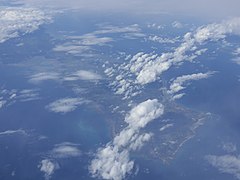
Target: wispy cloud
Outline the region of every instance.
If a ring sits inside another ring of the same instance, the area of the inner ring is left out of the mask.
[[[64,80],[67,81],[83,80],[92,81],[96,81],[102,79],[102,77],[98,74],[91,71],[81,70],[80,70],[76,72],[71,75],[65,77]]]
[[[58,80],[60,79],[59,75],[60,77],[59,73],[47,72],[41,72],[43,73],[38,73],[31,76],[30,77],[29,82],[34,83],[39,83],[43,81],[52,80]]]
[[[46,106],[46,110],[47,109],[52,112],[59,113],[66,113],[71,112],[75,110],[80,106],[84,104],[86,104],[90,102],[90,101],[80,98],[62,98],[64,99],[59,99],[53,102]]]
[[[7,135],[11,135],[18,134],[27,135],[27,132],[25,130],[19,129],[17,130],[9,130],[1,132],[0,131],[0,136]]]
[[[174,96],[173,98],[175,99],[180,97],[175,93],[179,93],[178,92],[183,90],[184,88],[185,90],[184,84],[190,81],[194,81],[208,78],[214,74],[213,72],[209,72],[205,73],[199,73],[195,74],[185,75],[178,77],[172,82],[168,91],[168,93]]]
[[[102,26],[100,29],[83,35],[78,35],[72,36],[74,35],[68,36],[63,37],[66,41],[66,42],[62,44],[56,46],[53,50],[59,52],[64,52],[69,54],[78,55],[85,55],[86,51],[92,50],[97,46],[105,46],[110,44],[113,40],[113,38],[109,36],[117,33],[121,33],[123,38],[124,37],[129,39],[134,38],[140,38],[145,36],[145,35],[141,33],[141,30],[137,24],[133,24],[135,25],[125,26],[127,27],[122,27],[107,25]]]

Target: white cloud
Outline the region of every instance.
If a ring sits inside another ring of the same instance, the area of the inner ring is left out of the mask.
[[[18,134],[27,135],[26,131],[21,129],[17,129],[19,130],[9,130],[1,132],[0,131],[0,136],[3,135],[9,135]]]
[[[17,95],[13,97],[16,99],[19,99],[20,102],[24,102],[38,100],[40,99],[39,90],[35,89],[25,89],[20,91],[16,94]]]
[[[175,21],[172,23],[172,27],[177,28],[179,29],[184,27],[184,26],[181,22],[177,21]]]
[[[4,106],[7,102],[6,100],[0,100],[0,108],[3,108]]]
[[[61,52],[65,52],[69,54],[77,55],[81,54],[80,55],[86,51],[90,50],[91,48],[88,46],[77,45],[68,43],[64,43],[66,44],[58,45],[57,46],[53,48],[53,51]]]
[[[91,50],[96,46],[103,46],[107,45],[114,40],[110,37],[106,37],[105,35],[109,34],[107,35],[118,33],[122,33],[124,38],[137,38],[142,37],[145,35],[140,32],[141,30],[138,25],[132,25],[124,27],[113,26],[109,25],[105,25],[105,26],[100,27],[100,29],[83,35],[77,36],[78,35],[72,36],[74,35],[68,36],[64,36],[64,37],[67,42],[63,44],[59,45],[52,49],[55,51],[62,52],[60,51],[75,55],[85,55],[84,52]]]
[[[212,155],[210,155],[206,157],[209,163],[214,167],[218,169],[221,173],[225,173],[233,175],[238,179],[240,179],[240,157],[238,156],[228,155],[218,156]]]
[[[163,109],[164,109],[163,105],[158,102],[155,98],[154,100],[148,100],[139,104],[131,110],[125,118],[125,122],[129,125],[121,131],[113,140],[113,141],[109,143],[103,148],[99,148],[96,155],[95,159],[93,159],[89,167],[89,169],[93,176],[105,179],[109,179],[120,180],[125,178],[125,176],[131,172],[134,166],[134,162],[129,159],[129,152],[135,151],[139,149],[143,146],[145,142],[149,141],[152,135],[148,133],[140,134],[140,129],[144,128],[146,125],[163,114]]]
[[[125,119],[125,122],[129,124],[129,126],[135,129],[139,129],[144,127],[151,121],[163,114],[163,105],[159,103],[156,99],[152,100],[148,100],[140,104],[132,109]]]
[[[162,37],[154,35],[155,36],[149,36],[148,39],[149,40],[151,41],[160,43],[165,44],[173,44],[179,41],[179,37],[173,38],[174,39],[166,38]]]
[[[67,39],[72,40],[74,40],[75,43],[78,44],[85,46],[89,46],[98,45],[100,46],[105,45],[109,42],[113,41],[113,39],[109,37],[98,37],[94,34],[96,33],[88,33],[90,34],[86,34],[81,36],[67,36]]]
[[[31,76],[30,77],[29,82],[34,83],[39,83],[43,81],[50,80],[58,80],[60,78],[58,73],[50,72],[41,72],[43,73],[38,73]]]
[[[60,99],[53,102],[46,106],[46,108],[50,111],[57,113],[66,113],[74,111],[76,109],[83,104],[89,103],[89,101],[87,100],[85,100],[81,98],[62,98],[64,99]]]
[[[102,79],[103,78],[99,75],[91,71],[84,70],[80,70],[71,75],[65,77],[64,80],[66,81],[70,81],[81,80],[94,81]]]
[[[240,54],[240,48],[237,48],[234,53],[234,55],[235,55],[239,56]]]
[[[228,153],[232,153],[237,151],[237,147],[236,144],[230,143],[223,143],[222,147],[224,151],[226,151]]]
[[[40,170],[41,171],[44,173],[44,176],[46,180],[49,180],[56,170],[59,169],[59,165],[55,162],[51,161],[53,160],[47,159],[43,159],[45,160],[42,160],[38,166],[38,167]]]
[[[64,158],[77,157],[81,156],[82,153],[81,152],[77,147],[78,145],[70,143],[62,143],[54,146],[56,147],[51,151],[51,155],[55,158]]]
[[[25,102],[39,100],[40,98],[39,91],[36,89],[27,89],[19,90],[13,89],[9,90],[7,89],[4,89],[0,90],[0,108],[8,107],[9,106],[17,102]]]
[[[169,94],[176,95],[176,93],[177,93],[182,90],[185,89],[184,84],[190,81],[191,81],[195,80],[193,81],[209,78],[212,74],[213,76],[213,72],[210,72],[206,73],[199,73],[195,74],[185,75],[178,77],[172,82],[168,91]]]
[[[0,26],[1,24],[0,31],[0,43],[2,43],[9,39],[17,37],[20,35],[24,35],[25,34],[30,33],[38,29],[41,25],[45,23],[50,22],[50,17],[44,13],[44,12],[37,9],[29,8],[25,8],[21,7],[13,8],[0,7]]]
[[[164,126],[160,128],[160,131],[163,131],[173,126],[173,124],[168,124],[164,125]]]
[[[137,66],[140,67],[132,72],[136,75],[136,82],[143,85],[156,81],[162,73],[170,69],[174,65],[178,65],[187,60],[192,61],[200,55],[206,51],[205,49],[201,51],[197,47],[201,44],[206,42],[210,40],[215,41],[225,38],[227,34],[235,34],[239,35],[240,25],[240,18],[236,18],[217,24],[212,24],[202,27],[198,28],[195,33],[187,33],[184,37],[184,41],[180,45],[180,46],[175,49],[174,52],[164,53],[160,56],[154,57],[154,59],[150,59],[141,54],[141,59],[143,56],[144,60],[139,61],[138,59],[132,60],[130,66]]]

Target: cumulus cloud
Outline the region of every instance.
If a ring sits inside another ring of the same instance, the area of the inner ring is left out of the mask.
[[[215,23],[207,25],[200,27],[194,31],[186,33],[182,39],[182,43],[171,52],[164,52],[160,55],[157,54],[140,52],[136,54],[131,57],[129,63],[124,63],[118,67],[112,68],[107,68],[105,72],[109,77],[114,77],[114,73],[120,73],[115,76],[115,81],[111,84],[116,94],[123,94],[125,99],[131,97],[140,93],[142,87],[147,84],[152,83],[160,79],[161,75],[168,70],[174,66],[179,66],[186,62],[192,62],[198,57],[207,51],[206,47],[203,49],[199,48],[204,44],[210,41],[214,41],[223,40],[227,35],[232,34],[239,35],[240,22],[240,18],[232,18],[234,19],[227,20],[220,23]],[[177,98],[183,97],[183,94],[177,94]]]
[[[38,29],[41,25],[45,23],[50,22],[50,17],[40,10],[32,8],[26,8],[20,7],[12,8],[0,7],[0,26],[1,24],[0,33],[0,43],[2,43],[9,39],[17,37],[20,35],[24,35],[25,34],[30,33]]]
[[[145,142],[149,141],[152,135],[151,133],[145,133],[141,134],[140,131],[143,128],[149,123],[163,114],[164,108],[162,104],[158,102],[158,100],[154,99],[152,100],[148,100],[141,103],[134,107],[125,118],[125,122],[129,125],[121,131],[113,140],[113,141],[108,143],[105,147],[99,148],[95,157],[90,164],[89,169],[93,176],[105,179],[109,179],[120,180],[125,178],[127,174],[131,172],[134,166],[134,162],[129,158],[129,152],[135,151],[139,149],[143,146]]]
[[[212,155],[210,155],[206,157],[209,163],[214,167],[218,169],[221,173],[225,173],[233,175],[238,179],[240,179],[240,157],[238,156],[228,155],[218,156]]]
[[[45,159],[43,160],[42,160],[38,166],[38,167],[40,170],[40,171],[44,173],[44,176],[46,180],[49,180],[56,170],[59,169],[59,165],[55,162],[50,159]]]
[[[46,106],[46,110],[47,109],[50,111],[57,113],[66,113],[71,112],[75,110],[80,106],[83,104],[89,103],[89,101],[81,98],[62,98],[64,99],[60,99],[53,102]]]

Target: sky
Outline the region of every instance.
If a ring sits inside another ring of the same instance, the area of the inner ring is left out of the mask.
[[[119,1],[113,0],[67,0],[69,1],[63,0],[14,0],[15,2],[22,3],[26,5],[35,6],[51,7],[58,8],[78,8],[86,10],[109,11],[109,10],[114,11],[119,11],[135,13],[148,14],[168,13],[173,14],[180,14],[188,16],[196,16],[208,18],[226,18],[236,16],[240,16],[240,12],[239,10],[240,4],[240,0],[200,0],[202,1],[196,0],[136,0],[123,0]]]

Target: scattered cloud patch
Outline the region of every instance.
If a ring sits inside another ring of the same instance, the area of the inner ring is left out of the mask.
[[[179,38],[180,37],[172,38],[174,39],[168,38],[166,38],[154,35],[155,36],[150,36],[149,35],[148,40],[155,42],[157,42],[163,44],[173,44],[180,41]]]
[[[175,21],[172,23],[172,27],[179,29],[184,27],[184,26],[181,22],[177,21]]]
[[[51,18],[42,11],[38,9],[31,8],[17,7],[12,8],[8,7],[1,7],[0,10],[0,22],[1,26],[0,31],[0,43],[2,43],[12,38],[15,38],[21,35],[27,34],[32,32],[38,29],[42,24],[50,22]]]
[[[238,156],[228,155],[218,156],[212,155],[208,155],[210,156],[206,156],[206,158],[211,165],[216,168],[222,173],[225,173],[230,174],[234,176],[238,179],[240,179],[240,157]]]
[[[133,24],[135,25],[125,26],[127,27],[122,27],[107,25],[100,27],[100,29],[93,32],[78,36],[66,36],[64,37],[66,41],[66,42],[53,48],[54,51],[63,52],[64,52],[75,55],[84,55],[84,53],[90,50],[93,50],[95,46],[105,46],[114,40],[112,38],[107,36],[108,35],[119,33],[123,35],[121,36],[129,39],[140,38],[141,38],[145,36],[145,35],[141,33],[141,30],[137,24]]]
[[[18,134],[27,135],[26,131],[21,129],[17,129],[19,130],[9,130],[1,132],[0,131],[0,136],[7,135],[11,135]]]
[[[207,50],[198,48],[200,46],[205,43],[209,41],[217,41],[225,38],[229,34],[235,34],[239,35],[240,23],[240,18],[236,18],[217,24],[215,23],[198,28],[196,31],[186,33],[183,38],[182,43],[171,52],[165,52],[160,55],[146,54],[141,52],[134,55],[132,59],[130,60],[129,64],[123,64],[123,67],[120,67],[122,71],[124,80],[127,82],[122,87],[126,86],[131,87],[133,82],[135,84],[145,85],[154,82],[159,79],[162,74],[167,71],[173,66],[180,65],[186,61],[191,62],[204,53]],[[132,76],[136,76],[136,81],[128,80],[127,78],[130,73],[125,71],[130,68]]]
[[[64,99],[60,99],[53,102],[46,106],[46,110],[47,109],[52,112],[59,113],[63,113],[63,114],[74,111],[75,110],[80,106],[84,104],[90,103],[88,102],[90,101],[80,98],[62,98]]]
[[[78,148],[78,145],[77,144],[69,143],[63,143],[59,144],[55,145],[55,146],[51,152],[51,156],[55,158],[66,158],[77,157],[81,156],[82,153],[81,152]]]
[[[230,143],[223,143],[222,147],[224,151],[226,151],[228,153],[232,153],[237,151],[237,147],[236,144]]]
[[[59,78],[60,78],[58,73],[48,72],[41,72],[43,73],[38,73],[31,76],[30,77],[29,82],[34,83],[40,83],[44,81],[51,80],[59,80]]]
[[[80,70],[71,75],[64,78],[65,81],[71,81],[80,80],[95,81],[102,79],[103,78],[99,75],[93,72],[85,70]]]
[[[40,171],[44,173],[45,180],[49,180],[56,170],[59,169],[59,165],[55,162],[50,159],[46,159],[42,160],[38,166],[38,167],[40,170]]]
[[[172,83],[170,86],[169,90],[168,91],[169,94],[174,95],[185,88],[183,85],[188,82],[194,80],[194,81],[208,78],[213,75],[213,72],[209,72],[207,73],[200,73],[188,75],[184,75],[176,78]],[[177,96],[172,97],[175,99],[182,97],[182,93],[180,96],[181,97]]]
[[[160,131],[163,131],[171,127],[173,127],[173,126],[172,122],[171,124],[167,124],[160,128]]]

